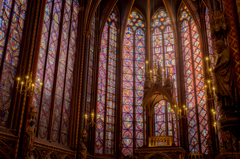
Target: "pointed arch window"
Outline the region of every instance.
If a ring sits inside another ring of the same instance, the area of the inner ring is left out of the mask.
[[[185,92],[185,96],[186,104],[188,108],[188,115],[187,119],[188,125],[188,129],[189,151],[192,153],[207,153],[208,151],[206,142],[209,135],[208,130],[208,120],[207,113],[206,98],[204,86],[203,64],[203,60],[202,53],[200,49],[200,39],[198,31],[195,23],[188,9],[185,5],[182,5],[180,12],[180,24],[182,44],[183,64],[184,68]]]
[[[174,36],[169,17],[168,16],[166,11],[162,9],[159,9],[154,15],[152,19],[151,27],[152,35],[152,40],[153,62],[153,66],[157,66],[159,63],[162,69],[163,67],[163,79],[166,79],[167,75],[168,74],[173,81],[174,86],[175,88],[174,92],[175,90],[176,103],[178,99],[177,92],[177,84],[176,63],[175,55],[174,40]],[[155,135],[165,136],[169,136],[173,135],[171,130],[169,129],[172,129],[171,118],[168,119],[170,120],[161,120],[157,118],[155,118],[155,130],[163,131],[162,133],[157,133],[156,131]],[[173,112],[173,118],[174,140],[176,145],[178,145],[178,133],[177,135],[178,124],[176,115]],[[161,106],[165,108],[167,113],[170,109],[170,105],[166,106],[166,102],[162,101],[157,105],[155,107],[155,112],[158,112]],[[166,130],[167,128],[169,131],[168,133],[164,131],[162,130]],[[167,125],[163,124],[167,121],[169,121]],[[154,72],[155,74],[155,69]],[[165,109],[164,112],[165,114]],[[161,126],[163,127],[158,127]]]
[[[105,25],[102,36],[101,43],[101,50],[99,58],[98,88],[97,109],[97,119],[96,132],[95,149],[95,153],[106,154],[114,154],[115,142],[115,109],[116,101],[115,97],[116,91],[115,93],[116,87],[115,89],[116,79],[116,62],[117,40],[117,33],[118,13],[116,7],[110,15]]]
[[[76,50],[76,43],[78,23],[78,17],[79,5],[78,0],[46,0],[44,16],[44,21],[42,31],[38,62],[37,73],[36,78],[44,82],[41,94],[34,95],[33,100],[33,105],[38,113],[39,114],[38,119],[39,122],[38,127],[38,137],[42,139],[48,139],[56,143],[60,143],[64,145],[68,144],[69,129],[70,123],[70,118],[73,84],[73,75]],[[35,83],[36,87],[40,87],[38,83]]]
[[[172,107],[171,107],[170,103],[164,100],[162,100],[156,104],[154,108],[155,114],[154,113],[155,119],[155,136],[172,136],[174,132],[175,134],[176,132],[176,136],[177,134],[176,130],[173,131],[173,124],[175,124],[173,120],[174,120],[175,113],[173,110],[173,112],[171,111]],[[177,136],[175,137],[177,138]],[[176,142],[175,144],[177,144]]]
[[[19,0],[11,1],[3,0],[3,5],[0,11],[0,126],[6,127],[8,122],[9,114],[12,101],[14,86],[19,60],[19,58],[21,47],[23,34],[24,24],[26,16],[27,6],[27,0]]]
[[[127,27],[125,31],[123,51],[123,88],[122,100],[123,108],[122,117],[123,125],[122,129],[123,149],[122,151],[124,155],[132,155],[134,148],[143,146],[143,108],[141,105],[143,101],[142,101],[144,86],[145,62],[145,25],[144,20],[141,14],[136,11],[132,11],[128,19]]]

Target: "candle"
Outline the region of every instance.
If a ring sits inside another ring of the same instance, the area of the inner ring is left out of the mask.
[[[148,61],[146,61],[146,71],[148,71]]]
[[[27,87],[28,83],[29,76],[26,76],[26,85]]]
[[[22,91],[22,89],[24,82],[21,82],[20,94]]]
[[[151,82],[152,80],[152,74],[153,76],[152,72],[153,73],[151,69],[150,72],[150,76],[149,74],[150,78]]]
[[[92,123],[94,120],[94,113],[90,114],[92,115]]]
[[[88,118],[86,113],[85,116],[85,128],[87,125],[87,118]]]
[[[180,113],[180,119],[181,117],[181,110],[182,112],[181,108],[179,111],[180,111],[179,115]]]
[[[34,91],[34,86],[36,85],[32,84],[32,91]]]
[[[215,97],[215,87],[213,87],[213,94]]]
[[[207,66],[207,70],[209,70],[209,59],[210,58],[206,57]]]
[[[185,115],[185,105],[183,105],[183,115]]]
[[[206,81],[208,82],[210,93],[211,91],[211,87],[210,80]]]
[[[17,87],[18,89],[20,79],[18,76],[17,81]]]

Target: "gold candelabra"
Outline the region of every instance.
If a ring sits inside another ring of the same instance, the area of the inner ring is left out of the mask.
[[[22,78],[23,79],[22,81],[20,77],[17,77],[17,88],[16,86],[18,93],[19,91],[20,96],[21,95],[26,93],[28,97],[29,96],[30,96],[34,94],[39,94],[37,93],[41,92],[41,90],[43,83],[39,81],[41,80],[39,78],[37,81],[37,85],[39,85],[39,87],[34,85],[32,78],[32,73],[29,78],[28,74],[25,78],[26,79]]]
[[[158,78],[159,80],[160,78],[161,82],[165,80],[165,70],[163,66],[160,66],[160,62],[157,62],[157,60],[155,60],[154,68],[152,69],[147,69],[150,67],[148,66],[149,62],[148,61],[144,62],[146,63],[146,78],[151,82],[156,82]],[[169,74],[169,69],[165,69],[167,70],[167,77]],[[167,66],[165,67],[169,67],[171,66]],[[142,70],[144,69],[142,66]],[[156,77],[154,80],[154,76]],[[143,70],[142,73],[144,72]]]
[[[95,115],[94,114],[94,110],[92,110],[91,117],[91,122],[89,123],[87,123],[88,116],[89,115],[85,114],[85,130],[88,124],[89,125],[92,127],[96,124],[94,121]],[[97,116],[100,117],[100,115]]]
[[[207,74],[209,78],[206,83],[208,83],[204,86],[208,93],[207,94],[207,100],[211,101],[210,104],[211,102],[213,106],[211,112],[213,120],[213,124],[215,132],[217,131],[217,122],[216,111],[214,105],[214,101],[216,105],[217,97],[215,90],[216,92],[216,90],[214,82],[213,73],[213,67],[211,63],[211,59],[210,61],[209,57],[207,57],[205,58],[207,65]]]

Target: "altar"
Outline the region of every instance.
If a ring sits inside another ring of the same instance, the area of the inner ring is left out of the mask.
[[[144,133],[147,135],[143,137],[144,142],[144,146],[140,148],[134,149],[134,158],[141,159],[183,159],[187,157],[187,152],[180,146],[179,135],[179,120],[181,117],[179,112],[184,111],[186,114],[186,109],[184,110],[179,109],[176,102],[176,92],[173,79],[171,79],[167,69],[165,73],[162,73],[161,66],[155,66],[154,75],[150,73],[146,75],[146,79],[144,87],[143,109],[146,114],[146,118],[144,115],[143,121]],[[166,77],[163,75],[166,74]]]

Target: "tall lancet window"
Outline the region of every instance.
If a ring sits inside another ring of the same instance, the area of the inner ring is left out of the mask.
[[[74,65],[76,52],[76,45],[78,22],[78,17],[79,5],[78,0],[46,0],[43,28],[42,29],[41,41],[38,59],[37,75],[36,78],[44,82],[44,85],[41,93],[33,96],[34,106],[39,114],[38,121],[39,119],[38,128],[38,137],[42,139],[48,139],[56,143],[60,143],[66,145],[68,144],[69,129],[70,123],[71,104],[72,98]],[[35,87],[39,87],[38,82]]]
[[[108,19],[105,25],[102,36],[101,43],[101,50],[99,58],[99,63],[98,86],[97,110],[96,140],[95,143],[95,152],[102,154],[114,154],[115,146],[115,110],[116,100],[115,96],[116,70],[116,62],[117,40],[117,32],[118,26],[117,28],[118,18],[117,9],[113,9],[113,10]]]
[[[27,0],[14,0],[16,1],[8,0],[3,0],[3,5],[0,11],[0,126],[6,127],[8,122],[9,115],[11,105],[13,104],[12,101],[15,80],[19,61],[19,57],[21,48],[24,25],[26,16],[27,6]]]
[[[175,52],[174,43],[174,36],[169,17],[168,16],[166,11],[162,9],[160,9],[155,13],[153,17],[151,26],[152,36],[152,43],[153,59],[153,63],[154,67],[159,66],[157,65],[161,66],[163,74],[163,82],[167,77],[167,73],[173,82],[175,88],[175,92],[176,102],[177,100],[177,87],[176,66]],[[168,133],[164,131],[169,130],[172,128],[172,124],[173,123],[174,133],[174,140],[176,145],[178,145],[177,130],[178,125],[177,123],[177,119],[175,113],[173,113],[173,122],[172,121],[171,123],[171,118],[168,119],[170,120],[165,119],[155,118],[155,131],[159,130],[159,133],[156,132],[155,135],[160,136],[165,136],[163,135],[172,136],[172,130]],[[160,112],[166,113],[169,109],[170,111],[170,105],[167,106],[164,101],[162,101],[157,105],[155,107],[155,113],[162,113]],[[168,123],[168,125],[165,125],[164,121]],[[155,74],[155,70],[154,68],[154,72]],[[162,133],[160,132],[163,131]]]
[[[186,103],[188,110],[187,114],[188,114],[187,120],[188,124],[188,129],[189,151],[192,153],[208,153],[207,147],[207,143],[206,142],[209,135],[208,132],[207,109],[206,104],[206,99],[204,85],[203,64],[203,60],[202,53],[200,49],[200,43],[199,34],[195,23],[191,16],[189,11],[185,5],[182,5],[180,12],[180,23],[182,43],[182,49],[183,59],[185,87],[185,97]]]
[[[122,151],[124,155],[133,155],[133,149],[139,147],[143,147],[143,107],[141,106],[143,98],[145,66],[145,26],[142,15],[136,11],[132,11],[128,20],[127,27],[125,31],[124,41],[123,46],[123,80],[122,87],[123,85],[122,98],[122,104],[123,109],[122,116],[122,129],[123,149]]]

